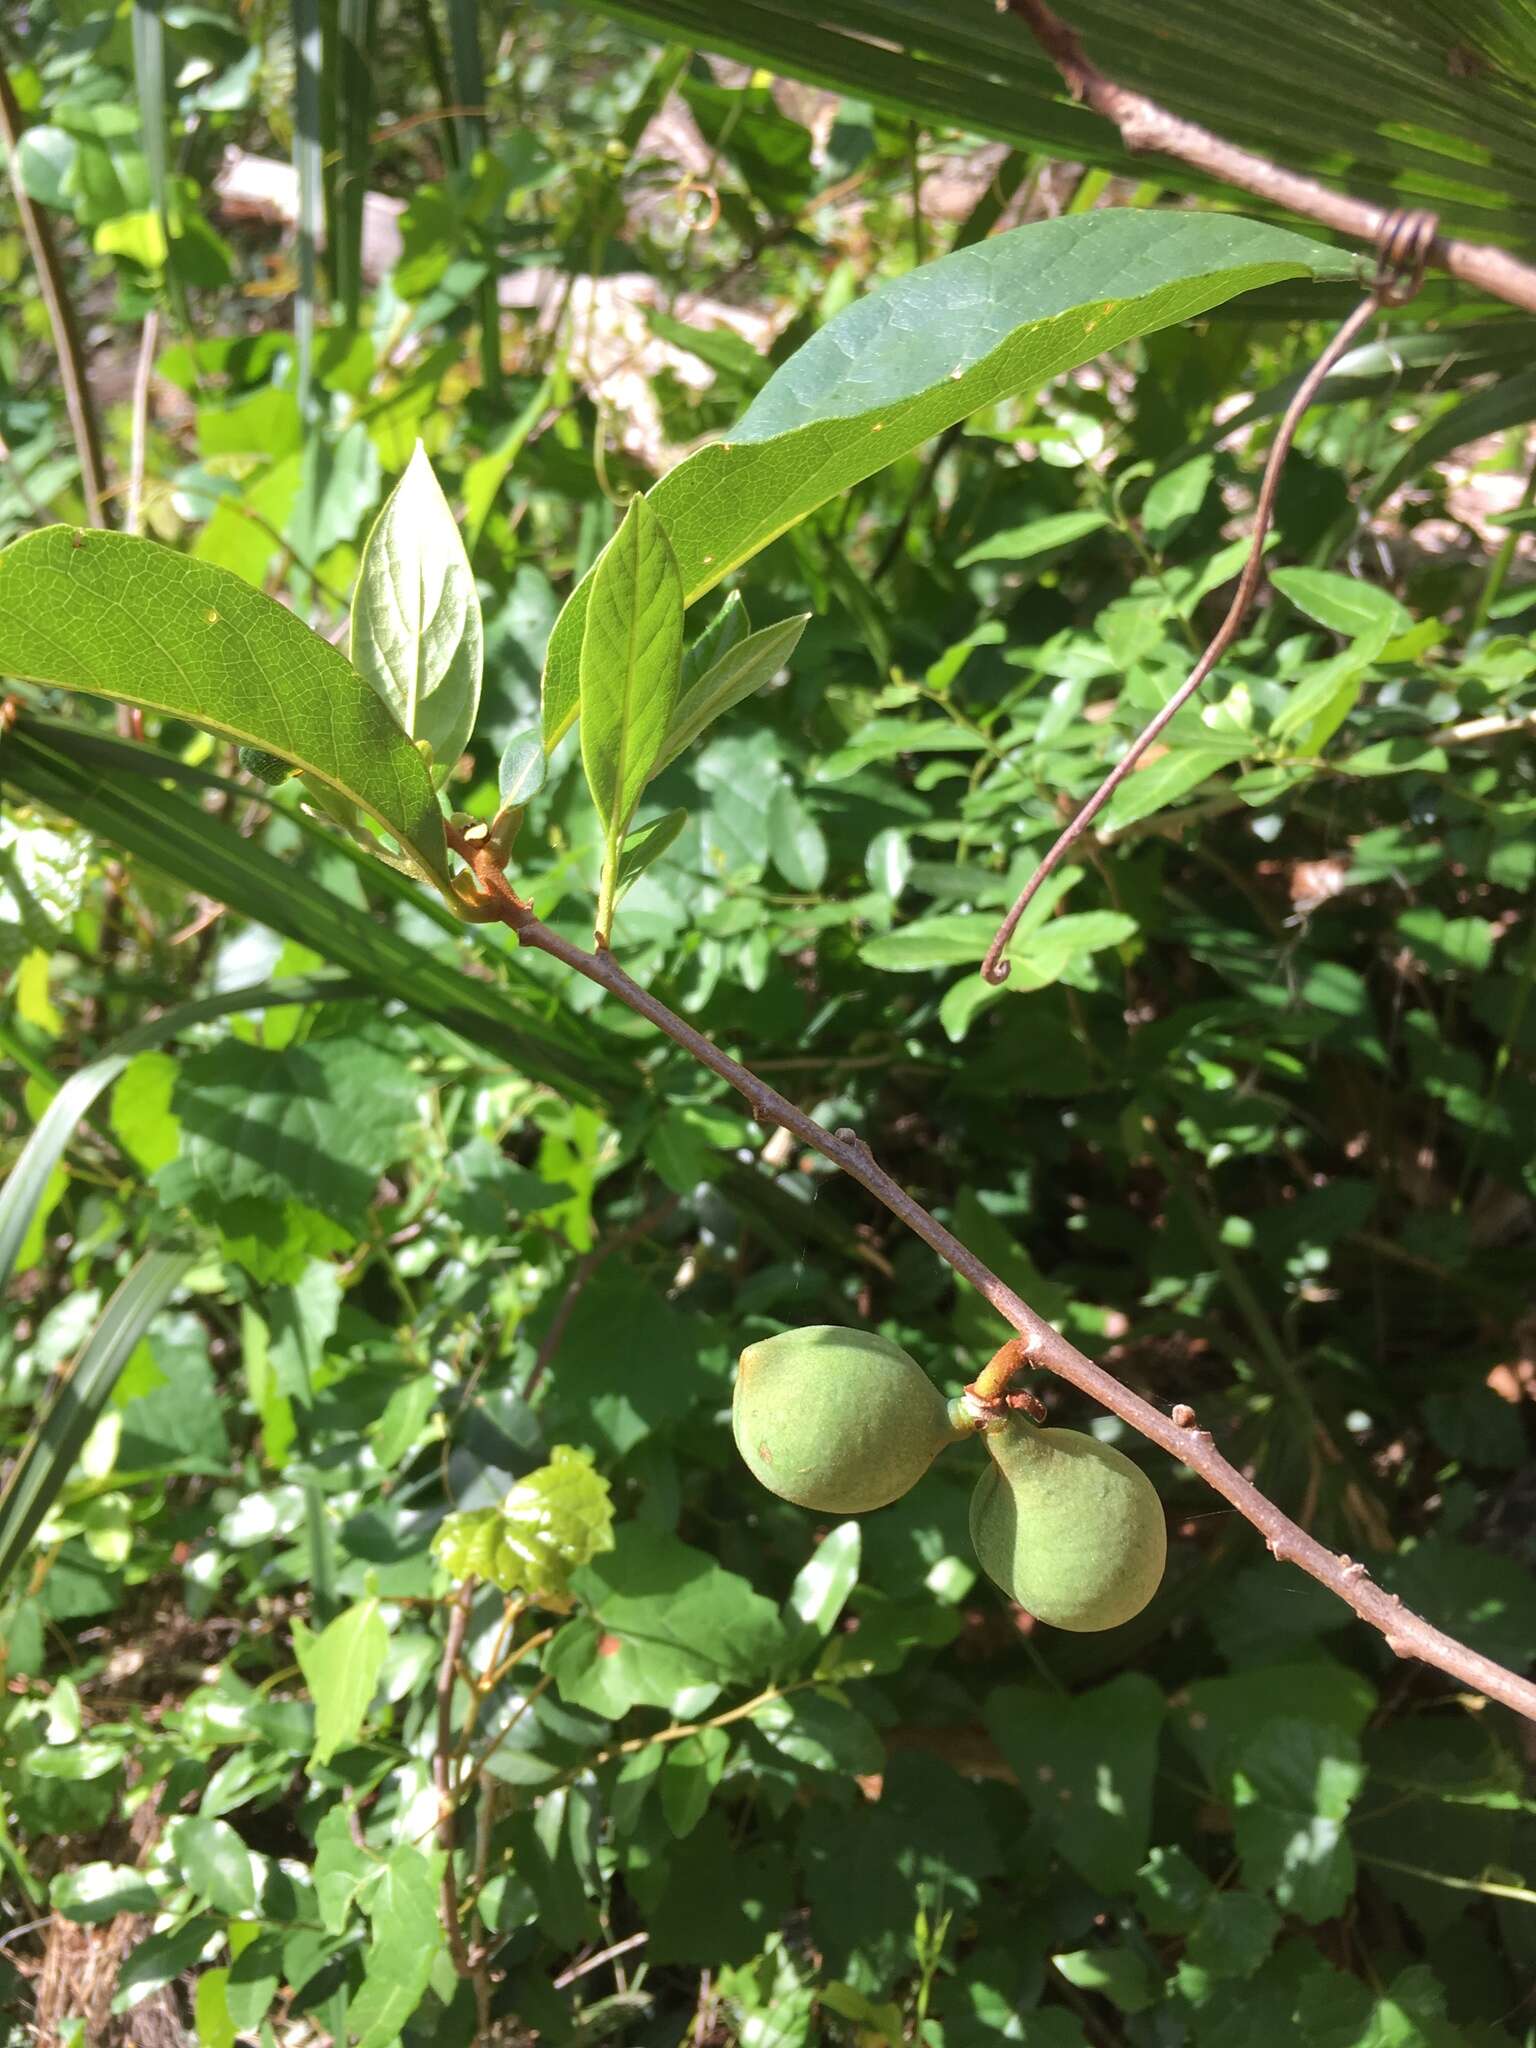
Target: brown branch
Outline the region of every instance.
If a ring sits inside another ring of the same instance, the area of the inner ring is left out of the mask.
[[[1264,549],[1281,475],[1297,428],[1327,374],[1382,303],[1375,290],[1347,318],[1296,390],[1283,416],[1265,466],[1255,512],[1250,548],[1229,611],[1188,677],[1147,724],[1042,858],[1003,920],[980,967],[983,978],[996,987],[1006,981],[1012,968],[1004,954],[1024,913],[1043,884],[1134,769],[1146,751],[1201,686],[1238,633],[1257,589]]]
[[[442,1916],[455,1971],[473,1984],[479,2023],[478,2039],[484,2040],[489,2024],[489,1989],[484,1970],[470,1955],[463,1933],[455,1867],[456,1808],[452,1766],[454,1753],[453,1696],[475,1588],[474,1578],[465,1578],[454,1599],[437,1680],[437,1740],[432,1761],[434,1786],[438,1797],[437,1841],[445,1856],[441,1886]]]
[[[1395,1655],[1418,1658],[1536,1722],[1536,1685],[1443,1633],[1372,1581],[1364,1565],[1326,1548],[1286,1515],[1223,1457],[1187,1405],[1167,1416],[1076,1349],[877,1164],[867,1145],[851,1130],[828,1131],[741,1063],[730,1057],[626,974],[610,952],[588,952],[543,924],[510,888],[490,849],[450,826],[449,841],[471,867],[484,895],[484,911],[510,927],[521,943],[560,961],[625,1004],[742,1095],[756,1122],[784,1128],[858,1182],[967,1281],[1023,1339],[1028,1363],[1066,1380],[1201,1477],[1262,1534],[1275,1559],[1294,1564],[1324,1585],[1384,1636]]]
[[[25,192],[16,154],[24,122],[4,65],[0,63],[0,139],[7,156],[14,199],[51,328],[59,372],[80,471],[82,493],[88,524],[99,529],[109,524],[105,511],[107,488],[98,423],[78,331],[63,272],[44,213]]]
[[[1377,246],[1392,213],[1270,162],[1165,109],[1156,102],[1111,80],[1087,57],[1079,35],[1042,0],[1001,0],[1002,10],[1020,18],[1059,71],[1073,96],[1116,126],[1128,151],[1172,156],[1215,179],[1370,245]],[[1536,311],[1536,269],[1495,247],[1435,235],[1425,249],[1429,265],[1526,311]]]

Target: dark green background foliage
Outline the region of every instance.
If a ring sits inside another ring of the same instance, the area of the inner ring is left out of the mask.
[[[202,2040],[469,2043],[476,2003],[444,1944],[432,1766],[451,1583],[431,1544],[445,1513],[489,1510],[561,1445],[590,1451],[612,1494],[615,1534],[503,1633],[504,1591],[481,1584],[468,1615],[465,1670],[499,1674],[448,1699],[468,1756],[458,1886],[501,2038],[789,2048],[809,2041],[1492,2048],[1533,2039],[1536,1838],[1528,1728],[1391,1651],[1184,1470],[1055,1385],[1051,1414],[1137,1456],[1167,1502],[1171,1567],[1150,1610],[1099,1637],[1035,1629],[977,1575],[965,1529],[980,1450],[952,1448],[908,1497],[857,1526],[812,1517],[753,1487],[730,1444],[731,1371],[741,1345],[795,1323],[877,1328],[956,1392],[1007,1332],[854,1185],[755,1126],[725,1087],[593,988],[358,853],[281,786],[240,778],[233,744],[166,716],[129,743],[100,703],[31,687],[0,746],[6,1165],[64,1082],[151,1020],[117,1065],[71,1083],[63,1161],[0,1197],[15,1240],[0,1376],[8,1457],[66,1366],[97,1405],[28,1455],[67,1466],[5,1592],[0,1759],[0,1993],[16,2043],[38,2018],[113,2041],[174,2020]],[[894,1174],[1075,1341],[1164,1408],[1182,1400],[1283,1509],[1453,1633],[1521,1670],[1536,1639],[1536,1498],[1529,1477],[1536,1126],[1536,664],[1524,494],[1532,322],[1436,286],[1333,376],[1285,474],[1264,598],[1236,649],[1035,906],[1001,991],[975,971],[999,917],[1064,819],[1185,672],[1225,606],[1271,425],[1349,291],[1282,283],[976,414],[773,539],[736,577],[755,626],[811,613],[788,675],[735,709],[645,790],[638,821],[688,816],[620,904],[614,940],[630,973],[829,1125],[853,1124]],[[488,820],[505,742],[536,722],[542,653],[560,606],[655,468],[742,415],[773,368],[865,290],[989,232],[1010,193],[1028,218],[1101,204],[1105,178],[1017,155],[977,175],[975,140],[846,98],[834,109],[553,4],[471,8],[106,9],[42,4],[0,47],[28,130],[18,157],[87,325],[113,475],[132,469],[133,371],[146,316],[160,318],[141,497],[144,530],[336,628],[369,526],[420,436],[462,524],[486,619],[486,697],[451,802]],[[14,208],[0,203],[0,542],[82,512],[75,462]],[[523,822],[511,872],[555,929],[587,944],[603,843],[569,737]],[[331,263],[222,208],[213,181],[225,145],[316,170],[307,223]],[[592,391],[592,279],[644,275],[624,345],[645,379]],[[398,198],[400,247],[381,276],[358,259],[356,193]],[[648,122],[669,101],[698,127],[691,173]],[[1107,196],[1188,224],[1188,200],[1127,180]]]

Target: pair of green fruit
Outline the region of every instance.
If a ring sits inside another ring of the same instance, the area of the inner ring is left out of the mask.
[[[855,1514],[883,1507],[908,1492],[944,1446],[982,1431],[991,1461],[971,1496],[970,1531],[977,1557],[990,1579],[1037,1619],[1063,1629],[1087,1632],[1116,1626],[1141,1611],[1161,1583],[1166,1557],[1166,1528],[1158,1493],[1138,1467],[1118,1451],[1074,1430],[1040,1428],[1010,1410],[998,1419],[975,1418],[963,1401],[946,1402],[918,1363],[896,1344],[875,1335],[827,1325],[789,1331],[746,1348],[740,1357],[733,1404],[733,1431],[739,1451],[759,1481],[784,1499],[826,1513]]]

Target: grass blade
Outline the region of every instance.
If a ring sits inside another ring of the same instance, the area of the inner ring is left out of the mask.
[[[334,49],[336,167],[333,174],[330,226],[330,253],[334,288],[347,324],[354,327],[359,319],[362,290],[361,256],[365,197],[372,158],[371,135],[374,113],[373,69],[368,58],[375,32],[375,0],[338,0]]]
[[[37,1426],[32,1430],[0,1494],[0,1591],[14,1574],[53,1501],[57,1498],[123,1367],[149,1325],[195,1262],[196,1254],[186,1249],[156,1248],[145,1253],[107,1303],[89,1339],[58,1386]]]
[[[399,935],[377,916],[343,901],[319,883],[211,820],[191,798],[163,787],[178,765],[97,733],[28,715],[5,737],[0,763],[6,782],[188,886],[310,948],[319,956],[531,1077],[549,1082],[576,1100],[621,1105],[633,1100],[634,1079],[606,1033],[560,1009],[519,962],[489,939],[484,944],[505,987],[465,974],[459,961],[436,956]],[[373,888],[432,917],[433,899],[362,854],[357,861]],[[347,843],[316,831],[331,857],[348,854]],[[182,774],[200,787],[224,787],[217,778]],[[458,936],[463,930],[443,911],[441,921]]]
[[[317,259],[324,228],[321,92],[323,65],[323,36],[319,0],[290,0],[295,63],[293,156],[298,183],[297,245],[298,251],[298,281],[294,312],[299,408],[306,422],[312,421],[312,386],[317,296]]]
[[[467,167],[485,140],[485,81],[479,34],[479,0],[447,0],[449,75],[455,111],[453,118],[460,162]],[[488,398],[500,400],[502,383],[497,265],[493,259],[490,271],[479,287],[481,383]]]

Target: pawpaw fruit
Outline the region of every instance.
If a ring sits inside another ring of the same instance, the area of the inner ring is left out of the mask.
[[[897,1344],[874,1334],[833,1326],[813,1326],[783,1332],[747,1347],[740,1356],[733,1400],[733,1434],[743,1460],[766,1488],[797,1505],[832,1513],[855,1514],[885,1506],[909,1490],[945,1444],[973,1432],[974,1423],[952,1424],[950,1406],[917,1362]]]
[[[1065,1630],[1086,1632],[1114,1627],[1140,1612],[1160,1585],[1166,1561],[1166,1525],[1161,1501],[1151,1481],[1126,1455],[1086,1434],[1064,1429],[1043,1429],[1012,1415],[983,1437],[991,1460],[973,1492],[970,1513],[971,1540],[984,1571],[1006,1594],[1039,1620]]]

